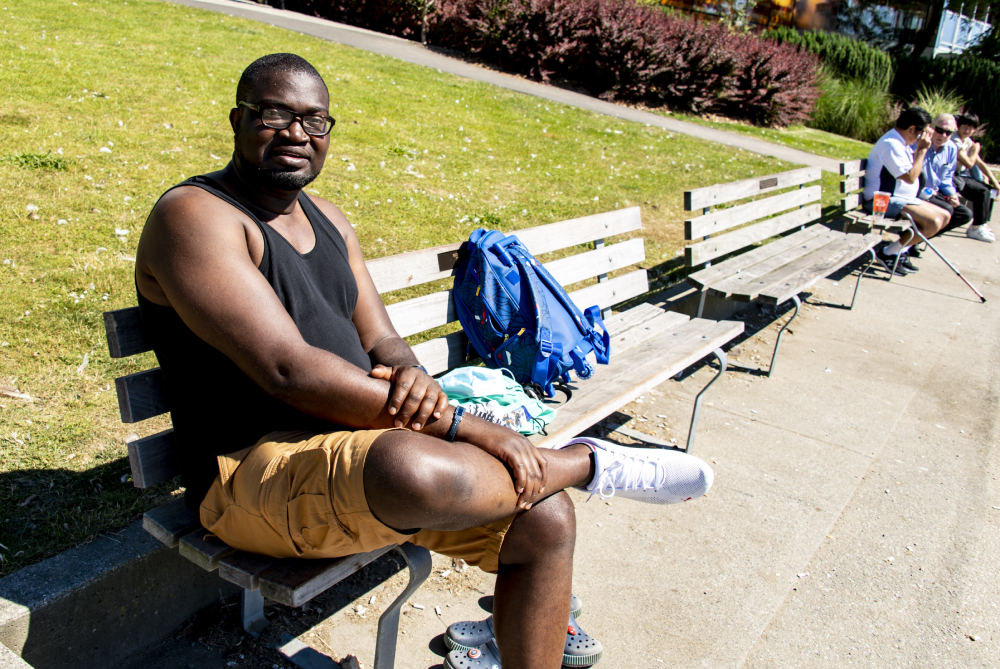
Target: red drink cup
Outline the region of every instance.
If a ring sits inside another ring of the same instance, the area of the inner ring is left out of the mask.
[[[875,225],[882,221],[887,210],[890,198],[890,193],[881,191],[876,191],[874,195],[873,208],[873,221]]]

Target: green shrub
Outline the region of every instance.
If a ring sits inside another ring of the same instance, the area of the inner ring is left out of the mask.
[[[866,142],[874,142],[891,127],[894,120],[892,101],[889,94],[874,87],[867,81],[856,79],[840,79],[824,69],[820,79],[820,89],[822,93],[813,112],[809,126],[815,128]]]
[[[912,104],[926,110],[934,118],[941,114],[958,114],[968,102],[953,90],[946,88],[931,88],[927,86],[921,86]]]
[[[981,140],[985,153],[984,160],[995,160],[1000,150],[1000,65],[990,60],[969,56],[947,59],[938,58],[933,60],[911,56],[897,58],[897,73],[894,79],[891,91],[897,98],[908,101],[916,99],[922,86],[932,90],[950,90],[967,99],[965,110],[975,112],[986,126]]]
[[[788,43],[803,47],[820,57],[830,73],[844,80],[859,80],[884,92],[889,90],[893,80],[894,70],[892,59],[890,55],[865,43],[839,34],[820,31],[813,31],[801,33],[790,27],[781,27],[767,30],[763,36],[774,41]]]

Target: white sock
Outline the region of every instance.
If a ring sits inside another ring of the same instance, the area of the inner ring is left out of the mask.
[[[897,255],[903,250],[903,246],[897,241],[884,248],[883,252],[887,255]]]

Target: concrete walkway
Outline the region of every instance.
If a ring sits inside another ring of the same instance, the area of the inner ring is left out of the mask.
[[[662,128],[669,131],[692,136],[797,164],[819,167],[828,172],[839,173],[838,161],[758,139],[690,123],[608,102],[560,88],[509,75],[444,55],[415,42],[293,12],[241,0],[170,0],[180,4],[255,20],[367,51],[384,55],[511,90],[606,115]]]

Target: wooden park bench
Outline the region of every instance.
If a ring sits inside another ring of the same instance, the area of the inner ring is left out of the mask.
[[[805,186],[821,178],[821,168],[810,167],[687,191],[684,196],[684,211],[700,211],[701,215],[685,221],[685,264],[694,270],[686,279],[701,292],[697,315],[702,316],[707,293],[746,302],[758,301],[778,306],[789,300],[794,301],[794,313],[778,333],[768,375],[773,374],[782,336],[802,306],[798,294],[868,252],[871,258],[859,276],[849,308],[853,308],[862,277],[876,257],[873,249],[882,239],[877,233],[859,234],[835,230],[821,222],[821,185]]]
[[[573,396],[560,406],[546,433],[531,438],[540,448],[573,438],[650,389],[714,353],[720,362],[719,371],[696,397],[686,450],[693,445],[703,394],[727,368],[722,346],[743,332],[742,322],[694,319],[644,303],[611,316],[610,307],[648,292],[646,270],[636,268],[609,279],[609,275],[645,260],[643,240],[637,237],[605,246],[605,238],[641,231],[639,207],[628,209],[516,231],[518,236],[537,257],[549,252],[592,248],[546,263],[546,267],[563,286],[597,278],[597,282],[570,293],[575,302],[584,307],[596,304],[606,313],[605,322],[613,339],[610,364],[597,366],[593,379],[568,386]],[[202,529],[195,514],[180,499],[145,513],[142,525],[166,546],[179,546],[181,555],[242,588],[243,627],[255,635],[267,624],[262,611],[264,597],[296,608],[388,551],[398,551],[410,568],[410,582],[380,619],[376,639],[375,669],[390,669],[393,665],[400,606],[430,574],[431,558],[425,549],[408,544],[338,559],[319,560],[277,559],[234,550]],[[370,260],[366,263],[380,295],[452,277],[460,243],[453,244]],[[388,313],[401,337],[415,335],[458,321],[449,289],[388,305]],[[130,424],[168,412],[161,371],[156,368],[115,379],[122,421]],[[128,443],[134,485],[143,489],[178,475],[172,429]],[[138,307],[104,313],[111,357],[122,358],[150,350],[142,331]],[[460,330],[415,345],[413,349],[422,365],[434,376],[467,363],[467,340]],[[282,650],[297,664],[294,653],[320,655],[295,640]],[[619,425],[620,432],[655,445],[669,445]]]

